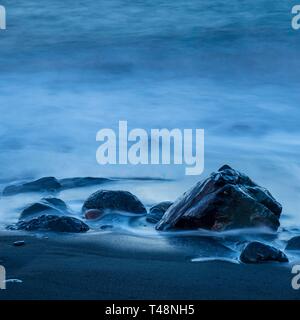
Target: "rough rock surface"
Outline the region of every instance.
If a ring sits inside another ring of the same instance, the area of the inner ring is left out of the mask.
[[[79,233],[88,231],[89,227],[85,223],[78,219],[73,217],[64,216],[48,215],[41,215],[41,216],[28,220],[24,221],[20,221],[15,225],[13,227],[9,227],[9,229],[19,230],[32,231],[47,231],[64,232],[68,232]]]
[[[252,227],[259,226],[267,226],[276,231],[280,224],[279,219],[282,209],[281,205],[276,201],[267,189],[259,186],[248,177],[225,164],[215,173],[213,173],[205,180],[196,184],[193,188],[182,195],[166,212],[156,227],[159,230],[164,230],[172,228],[186,228],[190,229],[201,228],[219,231],[236,228]]]
[[[173,203],[174,202],[167,201],[163,201],[165,202],[161,202],[151,207],[148,214],[147,215],[146,220],[151,223],[155,223],[159,222],[164,214],[167,210]]]
[[[43,198],[38,202],[31,204],[23,210],[20,216],[20,220],[25,219],[29,217],[37,216],[42,214],[63,215],[69,212],[66,204],[65,203],[65,202],[60,199],[52,197],[47,197],[49,198]]]
[[[245,248],[243,250],[240,256],[240,260],[245,263],[258,263],[270,261],[287,262],[288,260],[287,256],[281,251],[274,247],[255,241],[247,244]]]
[[[88,199],[84,202],[82,210],[84,212],[90,209],[97,209],[105,213],[106,210],[110,210],[123,211],[133,213],[141,214],[146,213],[146,209],[139,199],[131,193],[127,191],[103,190],[99,190],[88,197]]]

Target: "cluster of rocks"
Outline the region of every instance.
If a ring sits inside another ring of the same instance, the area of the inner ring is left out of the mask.
[[[68,207],[65,202],[58,198],[54,197],[45,197],[39,201],[31,204],[23,209],[20,215],[19,220],[16,224],[8,227],[10,229],[15,230],[38,231],[72,232],[76,233],[89,231],[89,227],[85,222],[73,216],[72,212]],[[82,210],[84,216],[87,220],[96,219],[111,211],[116,212],[122,211],[137,214],[146,214],[147,212],[146,208],[138,198],[129,192],[125,191],[101,190],[90,195],[83,205]]]
[[[53,197],[46,197],[48,198],[43,198],[38,202],[31,204],[23,209],[20,215],[19,220],[15,225],[8,226],[8,229],[14,230],[37,231],[71,232],[78,233],[85,232],[89,230],[89,226],[81,220],[71,216],[72,213],[65,203],[65,202],[60,199]]]
[[[232,229],[264,226],[276,231],[280,225],[279,220],[282,208],[268,190],[258,185],[247,176],[233,169],[227,165],[223,165],[218,171],[213,173],[206,179],[198,183],[174,202],[165,201],[152,206],[148,213],[142,202],[134,195],[128,191],[110,190],[99,190],[88,197],[82,207],[82,215],[87,220],[99,219],[105,214],[111,212],[128,212],[132,214],[145,215],[148,222],[156,225],[156,229],[160,231],[175,229],[204,229],[216,231],[222,231]],[[72,216],[72,212],[62,200],[54,197],[46,197],[24,209],[21,214],[18,223],[9,228],[28,231],[37,230],[47,230],[61,232],[85,232],[89,230],[89,226],[81,220]],[[47,191],[58,191],[64,189],[99,184],[109,181],[109,179],[95,178],[78,178],[57,180],[53,176],[22,184],[9,186],[3,190],[3,195],[10,195],[22,192]],[[275,261],[284,262],[288,260],[286,256],[282,251],[260,242],[255,241],[247,244],[242,251],[239,259],[245,263],[256,263],[268,261]],[[300,250],[300,237],[288,243],[286,250]]]

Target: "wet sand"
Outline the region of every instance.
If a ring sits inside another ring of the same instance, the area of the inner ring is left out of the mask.
[[[274,263],[255,265],[236,264],[222,261],[190,262],[195,254],[183,246],[170,245],[163,238],[153,239],[148,238],[142,239],[134,236],[107,232],[81,235],[56,235],[52,234],[38,237],[18,232],[1,232],[0,237],[0,262],[6,269],[8,279],[20,279],[23,283],[7,282],[7,290],[0,290],[0,299],[300,299],[300,291],[293,290],[291,286],[291,265]],[[13,246],[13,242],[18,240],[26,240],[26,245],[19,247]]]

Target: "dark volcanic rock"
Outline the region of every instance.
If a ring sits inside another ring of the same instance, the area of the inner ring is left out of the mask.
[[[58,191],[61,187],[61,186],[57,179],[53,177],[45,177],[31,182],[7,186],[3,191],[3,195],[5,196],[14,195],[19,193],[34,192],[40,192],[47,191],[54,192]]]
[[[161,220],[162,217],[167,210],[173,203],[174,202],[167,201],[163,201],[165,202],[161,202],[151,207],[149,212],[147,215],[146,220],[151,223],[156,223]]]
[[[105,213],[106,210],[111,210],[122,211],[140,214],[147,212],[144,206],[138,198],[129,192],[125,191],[103,190],[99,190],[88,197],[88,199],[84,202],[82,210],[84,212],[90,209],[97,209]]]
[[[297,236],[292,238],[287,242],[286,249],[287,250],[300,250],[300,236]]]
[[[258,263],[270,261],[287,262],[288,262],[288,258],[287,257],[283,252],[279,250],[274,247],[258,242],[254,241],[247,244],[245,248],[243,250],[240,256],[240,260],[245,263]]]
[[[68,209],[64,201],[61,200],[57,198],[53,198],[50,197],[46,198],[42,198],[39,202],[31,204],[23,210],[20,216],[20,220],[30,217],[36,216],[42,214],[63,215],[67,213],[68,213]]]
[[[27,221],[19,221],[14,227],[9,227],[10,229],[30,231],[47,231],[64,232],[68,232],[79,233],[88,231],[89,229],[88,225],[76,218],[66,216],[44,215],[40,216]]]
[[[110,179],[105,178],[85,177],[77,177],[75,178],[67,178],[59,180],[59,182],[61,185],[62,189],[66,189],[83,187],[97,185],[113,181]]]
[[[281,205],[272,197],[268,190],[256,184],[248,177],[226,165],[220,168],[218,172],[212,174],[205,180],[196,184],[193,188],[182,195],[166,212],[156,227],[159,231],[171,228],[186,228],[190,229],[201,228],[219,231],[236,228],[252,227],[257,226],[266,226],[276,230],[279,226],[279,219],[282,209]]]

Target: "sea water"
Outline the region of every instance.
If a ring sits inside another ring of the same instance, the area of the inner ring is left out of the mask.
[[[162,200],[173,200],[193,184],[226,163],[250,176],[254,181],[270,190],[283,207],[282,226],[290,229],[299,227],[300,201],[300,126],[299,90],[300,74],[300,33],[291,28],[293,1],[269,0],[246,1],[204,0],[153,0],[149,1],[101,0],[29,1],[2,0],[0,4],[6,7],[7,30],[0,30],[0,178],[1,188],[12,182],[52,175],[59,178],[76,176],[157,177],[173,179],[170,183],[125,183],[112,187],[127,189],[135,193],[149,205]],[[127,120],[130,126],[147,130],[154,128],[205,128],[205,172],[200,176],[190,178],[184,175],[184,166],[136,166],[124,165],[100,166],[96,160],[97,141],[96,134],[102,128],[117,128],[119,120]],[[35,200],[39,195],[23,195],[0,200],[0,219],[4,224],[15,220],[23,206]],[[81,189],[60,196],[72,204],[81,204],[88,192]]]

